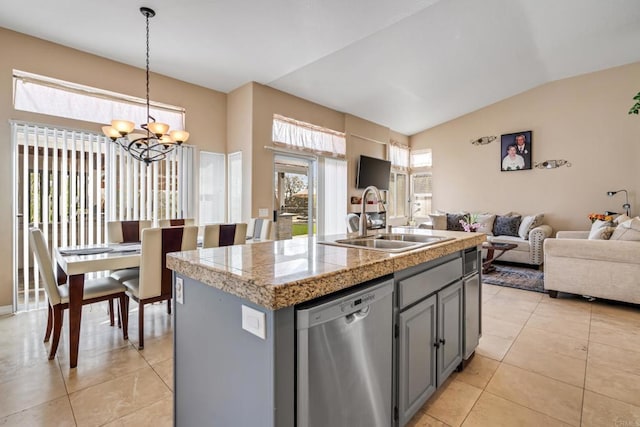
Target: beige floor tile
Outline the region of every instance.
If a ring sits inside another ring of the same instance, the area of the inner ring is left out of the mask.
[[[577,318],[556,313],[542,313],[535,311],[528,320],[527,325],[535,328],[567,336],[584,340],[588,340],[589,336],[590,324],[588,318],[581,320],[573,320]]]
[[[173,398],[166,398],[168,399],[163,399],[151,405],[136,411],[119,419],[105,425],[105,427],[123,427],[127,426],[144,427],[173,427]]]
[[[593,303],[580,296],[572,296],[568,294],[562,294],[563,298],[551,298],[546,296],[541,299],[537,310],[558,310],[565,313],[577,314],[581,313],[590,315]]]
[[[483,333],[476,351],[477,354],[483,356],[493,359],[500,362],[504,357],[513,343],[514,343],[514,340],[507,339],[489,334],[490,333]]]
[[[150,368],[144,368],[116,379],[83,389],[69,395],[78,426],[93,425],[101,425],[130,414],[163,399],[169,399],[171,395],[170,391],[154,371]]]
[[[17,413],[0,420],[0,426],[7,427],[42,426],[71,427],[76,425],[71,408],[68,396],[64,396],[59,398]]]
[[[508,307],[519,310],[529,313],[533,312],[538,306],[538,301],[531,301],[517,298],[511,295],[503,294],[503,290],[493,298],[485,303],[483,307],[488,307],[495,306],[499,308],[503,308]]]
[[[640,376],[640,352],[633,351],[594,342],[589,342],[589,349],[588,360],[610,368],[620,370],[635,375]]]
[[[486,391],[504,398],[518,404],[553,417],[569,424],[577,426],[580,422],[583,389],[516,367],[505,364],[501,364],[487,386]]]
[[[515,340],[523,327],[523,325],[518,323],[513,323],[509,321],[487,316],[483,318],[482,325],[483,334],[485,333],[511,340]]]
[[[600,363],[590,358],[587,363],[585,389],[602,394],[633,405],[640,406],[640,375],[632,374],[621,369],[611,368],[612,362]]]
[[[592,308],[592,313],[597,316],[617,318],[626,320],[636,324],[640,323],[640,309],[636,306],[632,306],[611,302],[597,301]]]
[[[582,427],[589,427],[612,426],[620,427],[640,426],[640,407],[632,405],[586,390],[585,389],[584,398],[582,420]]]
[[[23,369],[15,372],[8,377],[3,377],[0,387],[0,419],[20,411],[57,399],[66,395],[66,391],[60,369],[56,360],[52,360],[44,364],[40,364]]]
[[[484,389],[500,364],[498,361],[476,354],[462,372],[454,374],[456,380],[461,381],[481,389]]]
[[[487,392],[483,392],[463,424],[463,427],[538,427],[543,426],[547,427],[564,426],[570,425],[546,415]]]
[[[638,328],[630,322],[615,325],[608,321],[594,319],[591,323],[589,341],[595,342],[625,349],[640,352],[640,328]]]
[[[499,293],[499,296],[509,298],[538,303],[546,295],[542,293],[534,292],[515,288],[503,287],[502,288]]]
[[[108,381],[149,366],[145,359],[141,356],[139,352],[131,346],[111,350],[96,354],[89,354],[83,353],[79,359],[78,368],[70,369],[68,363],[61,363],[64,378],[68,393],[72,393],[87,387]]]
[[[174,367],[173,362],[174,362],[173,358],[158,363],[152,366],[152,367],[160,377],[169,389],[173,390],[174,383],[173,385],[174,375],[173,377]]]
[[[584,386],[586,361],[554,352],[541,350],[538,346],[516,342],[511,348],[503,360],[503,362],[523,369],[541,374],[582,388]]]
[[[431,398],[423,407],[423,412],[451,426],[458,426],[462,423],[480,395],[482,390],[478,388],[457,380],[453,380],[446,383],[441,391]]]
[[[499,293],[502,288],[502,287],[495,285],[487,284],[483,283],[482,286],[482,291],[483,295],[494,295],[498,293]]]
[[[412,418],[411,422],[410,420],[404,427],[449,427],[448,425],[420,411]]]
[[[529,312],[518,309],[511,306],[506,302],[503,301],[503,304],[491,304],[493,299],[482,305],[482,313],[483,319],[486,317],[490,317],[524,325],[532,314]]]
[[[158,338],[147,339],[145,336],[145,346],[143,350],[140,350],[140,353],[151,366],[168,359],[173,358],[173,334],[164,334],[166,335]],[[134,343],[137,347],[137,338]]]
[[[526,325],[521,332],[514,344],[514,348],[521,350],[530,349],[536,349],[541,352],[556,353],[582,360],[586,360],[587,356],[588,341],[570,337],[552,332],[536,328]]]

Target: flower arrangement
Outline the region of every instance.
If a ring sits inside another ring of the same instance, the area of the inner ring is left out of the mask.
[[[613,216],[609,215],[593,213],[588,214],[589,221],[590,219],[592,223],[596,221],[596,220],[607,221],[613,221]]]
[[[467,214],[459,221],[463,228],[467,232],[474,232],[478,230],[483,224],[478,222],[478,214]]]

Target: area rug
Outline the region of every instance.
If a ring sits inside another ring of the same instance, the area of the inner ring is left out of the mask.
[[[501,286],[510,287],[537,292],[546,293],[543,282],[544,272],[534,269],[516,266],[508,265],[493,264],[496,270],[482,275],[482,279],[483,283]]]

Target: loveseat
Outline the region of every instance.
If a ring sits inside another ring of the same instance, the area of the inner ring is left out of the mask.
[[[543,223],[544,219],[544,214],[525,216],[512,212],[500,215],[489,213],[472,214],[471,218],[475,219],[480,226],[476,231],[486,233],[488,242],[503,243],[512,243],[518,245],[514,249],[507,251],[500,257],[500,261],[506,261],[540,266],[544,261],[543,242],[551,236],[553,231],[551,227]],[[460,219],[469,219],[469,213],[462,212],[458,213],[438,213],[430,215],[432,223],[434,229],[464,231],[459,223]],[[483,250],[483,257],[486,257],[486,250]]]
[[[544,243],[545,268],[544,275],[544,287],[554,299],[557,295],[557,291],[587,296],[640,304],[640,241],[630,239],[636,226],[636,238],[640,237],[640,218],[636,221],[623,222],[615,230],[628,228],[622,239],[616,239],[618,231],[614,231],[611,240],[594,237],[594,231],[558,231],[556,238],[546,239]]]

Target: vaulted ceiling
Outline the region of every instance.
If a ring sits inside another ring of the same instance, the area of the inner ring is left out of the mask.
[[[141,5],[155,9],[157,16],[151,19],[151,71],[227,93],[249,81],[255,81],[344,112],[370,120],[410,135],[550,81],[640,61],[640,0],[192,0],[150,0],[144,3],[121,0],[98,1],[90,0],[25,0],[0,3],[0,26],[139,67],[144,67],[144,18],[138,10]]]

